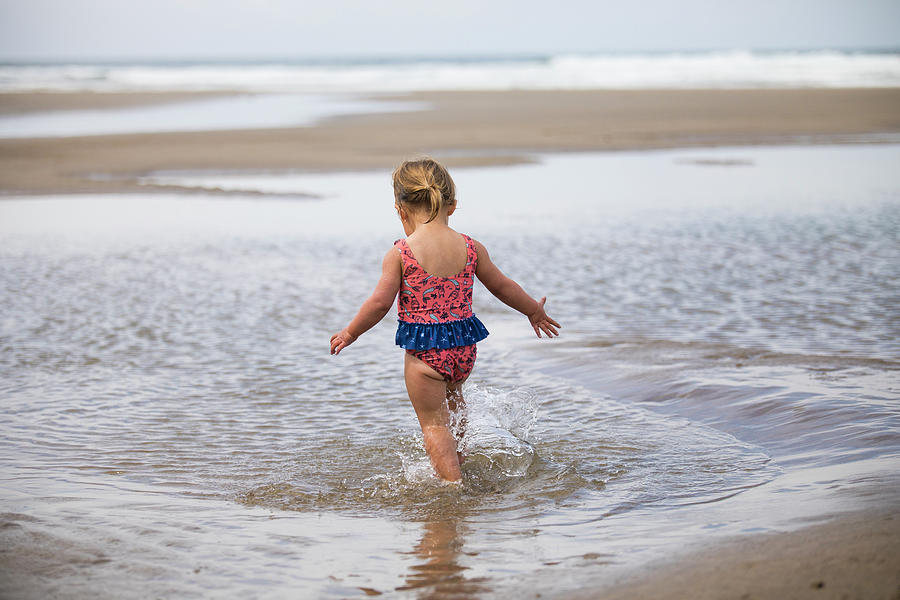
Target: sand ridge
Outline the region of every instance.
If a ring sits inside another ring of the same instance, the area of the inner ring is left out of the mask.
[[[882,134],[900,134],[900,88],[880,89],[805,89],[589,91],[419,92],[397,98],[428,103],[432,109],[412,112],[334,117],[314,126],[270,129],[134,134],[0,140],[0,194],[152,191],[136,182],[138,176],[161,170],[349,170],[388,169],[407,157],[428,152],[452,166],[498,165],[528,162],[532,153],[762,144],[831,143],[851,142]],[[152,94],[47,93],[43,94],[0,94],[0,113],[19,112],[29,105],[41,110],[137,105],[182,100],[190,94]]]

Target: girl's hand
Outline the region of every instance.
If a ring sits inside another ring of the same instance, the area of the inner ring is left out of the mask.
[[[560,324],[546,314],[544,310],[544,305],[547,297],[543,297],[538,303],[538,309],[528,316],[530,322],[537,336],[540,338],[542,330],[546,334],[548,338],[559,335],[557,328],[561,328]]]
[[[348,346],[357,340],[357,336],[350,334],[348,330],[345,329],[335,334],[331,337],[330,344],[331,347],[330,354],[335,355],[339,354],[341,350]]]

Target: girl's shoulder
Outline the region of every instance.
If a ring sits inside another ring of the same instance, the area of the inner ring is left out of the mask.
[[[472,253],[477,256],[479,243],[475,239],[468,235],[460,232],[461,237],[465,240],[467,251]]]
[[[401,274],[405,274],[406,269],[416,260],[405,238],[401,238],[394,241],[392,248],[388,251],[388,255],[385,259],[396,263],[399,267]]]
[[[402,240],[398,240],[386,253],[383,259],[383,265],[386,269],[390,265],[396,264],[402,268],[402,260],[401,253],[403,252],[398,252],[399,248],[397,242]]]
[[[476,239],[466,235],[462,234],[467,240],[467,244],[474,248],[478,254],[487,254],[487,250],[485,246],[481,242]]]
[[[408,254],[411,254],[411,250],[407,242],[406,238],[401,238],[394,241],[393,245],[390,251],[391,252],[399,256],[404,256]]]

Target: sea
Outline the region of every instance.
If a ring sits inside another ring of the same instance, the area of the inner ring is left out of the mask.
[[[0,91],[102,91],[241,90],[257,92],[404,92],[420,90],[594,89],[649,89],[780,87],[895,87],[900,85],[900,48],[845,50],[738,50],[620,53],[578,53],[537,55],[321,57],[255,59],[108,61],[35,61],[20,63],[0,63]]]
[[[181,186],[183,193],[3,196],[0,205],[0,584],[10,597],[545,598],[598,589],[725,540],[763,533],[793,531],[843,514],[894,503],[900,493],[900,145],[890,138],[839,145],[729,147],[530,155],[528,164],[454,169],[460,205],[450,224],[484,243],[496,264],[534,296],[547,296],[547,311],[564,326],[558,339],[536,339],[526,319],[476,286],[475,310],[490,331],[466,386],[463,484],[443,486],[433,475],[402,381],[403,351],[394,346],[392,314],[337,357],[329,356],[329,336],[347,323],[379,278],[381,259],[403,232],[394,211],[389,172],[150,172],[141,181]],[[26,68],[38,70],[29,90],[65,84],[104,91],[127,74],[167,89],[192,66],[7,66],[1,81],[8,92]],[[873,82],[897,77],[897,54],[731,55],[732,62],[886,63]],[[540,68],[563,72],[554,59],[522,59],[503,66],[510,74]],[[207,67],[211,79],[246,68],[273,82],[268,65]],[[323,69],[332,82],[377,65]],[[333,89],[263,89],[254,93],[329,95]],[[495,67],[447,60],[441,69],[485,72]],[[273,66],[302,80],[318,65]],[[657,61],[718,61],[721,55],[665,56]],[[353,101],[370,102],[365,86],[338,90]],[[599,62],[652,59],[619,56],[571,58]],[[423,65],[400,63],[381,67],[397,74]]]

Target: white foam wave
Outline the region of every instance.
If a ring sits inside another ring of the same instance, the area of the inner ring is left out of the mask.
[[[593,89],[734,88],[785,87],[900,87],[900,53],[857,53],[830,51],[765,53],[745,51],[653,54],[573,54],[534,59],[458,60],[419,60],[352,62],[211,64],[207,63],[92,65],[0,65],[0,92],[40,90],[57,91],[90,91],[235,90],[259,92],[399,92],[424,90]]]

